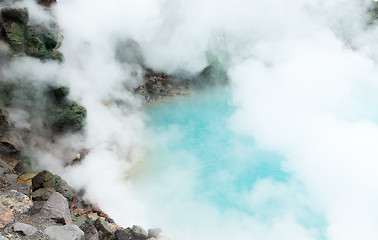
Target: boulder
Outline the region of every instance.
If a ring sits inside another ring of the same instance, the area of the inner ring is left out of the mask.
[[[5,7],[1,9],[1,14],[3,21],[14,21],[23,24],[27,24],[29,20],[29,15],[28,10],[29,9],[25,8],[6,7]]]
[[[55,179],[52,173],[46,170],[44,170],[36,175],[32,180],[32,190],[35,191],[40,188],[54,188],[55,186]]]
[[[37,37],[32,37],[27,40],[26,48],[25,51],[27,55],[34,57],[41,58],[45,56],[47,51],[45,46],[41,40]]]
[[[60,222],[64,222],[67,224],[71,224],[73,223],[70,215],[70,212],[67,200],[64,196],[59,193],[55,192],[44,205],[41,210],[40,213],[42,215]]]
[[[45,201],[37,201],[33,202],[33,207],[30,209],[29,214],[32,215],[39,214],[41,209],[43,208],[43,205],[47,202]]]
[[[25,236],[29,236],[33,235],[38,232],[38,229],[35,227],[31,225],[22,223],[15,223],[13,227],[14,231],[17,232],[22,232]]]
[[[50,5],[53,4],[57,2],[57,0],[38,0],[38,3],[42,5],[43,6],[48,7],[52,6]]]
[[[95,221],[94,225],[96,228],[100,233],[100,235],[105,236],[111,236],[113,232],[111,228],[110,228],[108,224],[104,219],[105,218],[100,217]]]
[[[2,131],[6,130],[10,128],[12,123],[9,117],[9,113],[3,108],[0,108],[0,132],[2,129]]]
[[[33,206],[33,202],[25,195],[14,190],[10,190],[2,193],[0,193],[0,205],[2,205],[7,208],[11,209],[14,214],[23,214],[29,211],[32,206]]]
[[[9,207],[6,207],[0,204],[0,229],[2,229],[6,227],[8,225],[12,223],[13,223],[14,219],[14,215],[12,211]]]
[[[142,227],[137,225],[133,225],[132,229],[132,233],[134,237],[141,239],[146,239],[148,238],[148,234]]]
[[[88,224],[90,225],[85,225],[81,227],[85,235],[84,236],[84,240],[98,240],[99,238],[99,234],[96,228],[93,224]]]
[[[10,173],[4,173],[0,175],[0,189],[6,190],[10,190],[9,187],[10,186],[17,183],[18,176],[16,174]]]
[[[30,197],[30,188],[28,184],[24,183],[17,183],[17,182],[12,184],[5,189],[10,190],[15,190],[21,193],[26,195],[26,196]]]
[[[68,185],[66,181],[61,178],[60,176],[56,175],[54,175],[55,181],[55,185],[54,189],[65,197],[66,197],[70,202],[75,194],[75,190],[72,187]]]
[[[19,162],[17,164],[14,169],[17,173],[24,173],[31,172],[32,170],[32,162],[30,158],[24,155],[21,155],[19,158]]]
[[[121,229],[117,229],[114,234],[114,236],[115,240],[128,240],[132,238],[132,236],[131,232],[129,232],[125,230]]]
[[[17,132],[13,131],[9,131],[7,132],[1,136],[0,141],[0,151],[7,153],[19,153],[22,149],[24,147],[24,143],[21,137]]]
[[[45,188],[40,188],[34,192],[33,191],[32,197],[33,201],[47,201],[55,192],[54,188],[47,187]]]
[[[63,226],[50,226],[45,229],[44,232],[51,240],[80,240],[84,239],[84,233],[80,228],[75,225],[71,224]]]
[[[160,228],[155,228],[153,229],[148,229],[148,236],[150,237],[157,238],[160,234],[162,231],[162,229]]]
[[[6,40],[13,49],[17,51],[23,51],[24,47],[24,41],[25,43],[24,35],[24,31],[21,25],[15,22],[6,22],[2,24]]]
[[[84,121],[86,117],[87,113],[86,109],[82,106],[75,102],[71,101],[64,104],[58,106],[52,110],[53,118],[54,118],[53,123],[53,128],[55,132],[65,132],[70,130],[75,131],[81,130],[82,129],[84,125]]]
[[[12,167],[6,162],[1,159],[0,160],[0,168],[3,168],[4,169],[6,173],[14,173],[14,171]]]

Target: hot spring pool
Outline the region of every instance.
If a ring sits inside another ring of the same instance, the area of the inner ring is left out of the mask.
[[[218,88],[188,96],[154,102],[146,105],[144,110],[147,117],[148,138],[150,142],[150,147],[142,168],[135,181],[141,190],[139,194],[148,202],[151,212],[156,213],[157,223],[165,229],[170,229],[169,235],[174,235],[172,228],[185,228],[189,223],[199,228],[203,225],[207,225],[207,231],[211,231],[211,226],[219,227],[220,222],[230,225],[245,226],[240,229],[248,236],[250,230],[255,228],[249,224],[268,225],[276,221],[280,221],[288,216],[300,227],[316,235],[316,239],[321,239],[325,224],[322,216],[315,211],[306,199],[306,194],[301,184],[292,179],[292,175],[284,170],[284,158],[276,153],[259,148],[252,137],[244,136],[235,133],[231,128],[230,119],[236,108],[232,104],[229,90]],[[242,240],[247,238],[240,236]]]

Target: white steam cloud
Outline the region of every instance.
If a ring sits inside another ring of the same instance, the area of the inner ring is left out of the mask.
[[[368,23],[371,0],[270,0],[181,1],[167,0],[110,0],[105,2],[97,0],[65,0],[52,7],[65,39],[61,48],[66,60],[63,65],[47,66],[31,60],[15,63],[6,71],[13,72],[16,68],[20,77],[55,81],[71,87],[70,98],[79,101],[89,110],[84,136],[67,136],[56,144],[76,148],[89,148],[90,152],[81,165],[66,169],[60,167],[59,154],[40,152],[41,163],[66,176],[72,185],[85,188],[88,197],[95,201],[121,225],[161,226],[172,239],[188,240],[231,239],[253,240],[281,239],[326,239],[333,240],[378,239],[378,118],[378,51],[376,40],[378,33],[376,25]],[[271,179],[262,179],[256,182],[249,192],[235,200],[249,203],[255,216],[233,211],[221,212],[214,206],[196,201],[189,186],[197,184],[191,170],[170,173],[164,180],[166,185],[158,189],[139,189],[138,181],[125,181],[125,172],[144,157],[143,151],[149,143],[145,136],[144,117],[140,110],[141,101],[127,90],[142,83],[142,68],[136,63],[121,63],[115,59],[117,43],[133,38],[140,45],[145,64],[159,71],[197,73],[206,66],[206,51],[213,48],[214,41],[229,56],[228,65],[233,102],[238,109],[230,120],[230,127],[237,133],[253,137],[260,148],[280,153],[285,158],[284,167],[292,176],[292,180],[282,184]],[[301,218],[308,218],[306,208],[324,217],[324,229],[301,225]],[[24,1],[33,13],[31,21],[39,22],[47,18],[32,1]],[[181,201],[165,203],[163,194],[176,194]],[[269,212],[266,203],[279,200],[282,205]]]

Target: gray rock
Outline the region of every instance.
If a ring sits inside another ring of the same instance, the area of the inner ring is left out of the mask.
[[[5,7],[1,9],[1,15],[4,21],[15,21],[23,24],[27,24],[29,20],[29,14],[27,8],[19,8],[9,7]]]
[[[71,224],[63,226],[53,226],[47,227],[44,231],[45,234],[53,240],[83,240],[84,238],[84,233],[78,226]]]
[[[3,193],[0,193],[0,204],[11,209],[16,214],[22,214],[28,212],[33,205],[33,202],[25,195],[14,190],[13,190],[8,191]]]
[[[14,231],[17,232],[22,232],[24,235],[29,236],[30,236],[38,232],[38,229],[35,227],[31,225],[22,223],[15,223],[13,227]]]
[[[84,234],[84,240],[98,240],[99,238],[99,234],[96,228],[93,224],[89,224],[89,225],[83,228],[81,228],[84,232],[85,236]]]
[[[65,222],[65,224],[71,224],[73,223],[70,215],[70,212],[67,200],[64,196],[57,192],[55,192],[44,205],[39,213],[44,216],[55,220],[61,222]]]
[[[112,235],[113,232],[111,228],[110,228],[108,224],[103,218],[99,217],[95,222],[94,225],[98,231],[99,231],[101,235],[108,236]]]
[[[52,3],[53,4],[57,2],[57,0],[56,0],[38,0],[38,3],[46,7],[50,7]]]
[[[148,233],[141,227],[137,225],[133,225],[132,230],[133,236],[140,239],[147,239],[148,237]]]
[[[44,170],[36,175],[32,180],[32,190],[34,191],[40,188],[54,188],[55,186],[55,181],[54,177],[52,173],[46,170]]]
[[[14,171],[12,167],[4,161],[0,159],[0,168],[2,168],[6,170],[8,171],[6,172],[10,172],[14,173]]]
[[[29,210],[30,215],[34,215],[40,213],[40,211],[45,203],[47,202],[45,201],[35,201],[34,203],[33,201],[33,206],[30,210],[30,212]]]
[[[46,201],[54,194],[55,190],[52,188],[41,188],[32,193],[34,194],[32,196],[33,201]]]
[[[9,129],[11,125],[11,122],[9,118],[9,114],[4,108],[0,108],[0,130]],[[3,44],[4,44],[4,42],[0,42]]]
[[[155,228],[153,229],[148,229],[148,236],[150,237],[157,238],[160,234],[162,231],[162,229],[160,228]]]
[[[8,187],[12,185],[17,183],[18,176],[15,174],[3,174],[1,175],[0,176],[0,188],[4,189],[5,190],[11,190]]]
[[[17,132],[13,131],[7,131],[0,139],[0,151],[2,151],[8,153],[17,153],[21,151],[24,146],[24,143],[21,137]]]
[[[55,181],[55,190],[60,193],[69,200],[73,200],[72,199],[75,194],[75,190],[72,187],[68,185],[66,181],[61,178],[60,176],[56,175],[54,175]]]
[[[15,190],[21,193],[26,195],[26,196],[30,197],[30,186],[29,188],[28,184],[24,183],[17,183],[17,182],[12,184],[5,189],[10,190]]]
[[[24,37],[24,32],[23,27],[19,24],[15,22],[4,22],[6,23],[2,23],[2,27],[4,35],[6,40],[13,49],[20,52],[23,51],[24,47],[25,40]]]
[[[126,231],[121,229],[117,229],[114,234],[114,236],[115,240],[128,240],[132,238],[132,236],[131,232]]]

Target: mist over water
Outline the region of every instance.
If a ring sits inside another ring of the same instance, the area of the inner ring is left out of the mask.
[[[44,63],[26,58],[13,61],[8,68],[1,70],[2,74],[38,84],[53,83],[70,86],[71,92],[69,98],[79,102],[89,110],[84,133],[60,137],[52,146],[34,150],[33,154],[42,166],[62,175],[75,187],[85,189],[87,198],[95,202],[122,226],[137,224],[147,227],[161,226],[171,239],[217,239],[268,240],[279,239],[378,240],[378,109],[378,68],[377,25],[369,20],[370,0],[270,0],[181,1],[171,0],[111,0],[106,2],[97,0],[64,0],[52,8],[65,38],[61,50],[65,56],[65,64]],[[228,72],[230,85],[225,88],[210,88],[200,93],[145,105],[131,90],[143,83],[143,70],[139,61],[155,70],[193,77],[208,65],[209,55],[217,58]],[[130,39],[138,43],[138,61],[126,61],[120,59],[118,45]],[[31,22],[44,22],[49,16],[33,1],[20,1],[19,6],[29,6]],[[62,161],[82,148],[91,150],[82,163],[74,167],[63,168]]]

